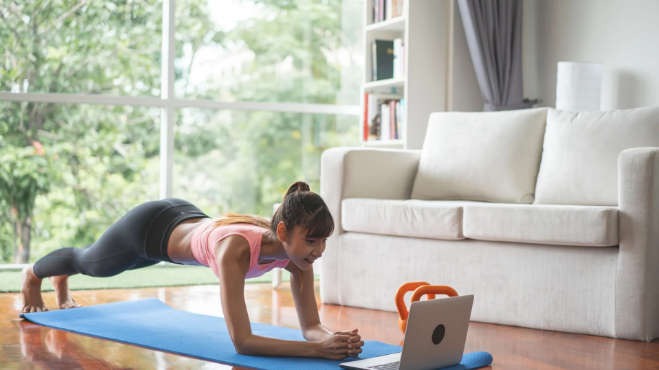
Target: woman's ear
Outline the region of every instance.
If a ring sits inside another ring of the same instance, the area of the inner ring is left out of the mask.
[[[277,236],[280,242],[285,242],[287,239],[287,232],[285,224],[283,221],[280,221],[277,226]]]

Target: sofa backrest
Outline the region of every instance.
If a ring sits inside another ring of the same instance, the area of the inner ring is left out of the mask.
[[[534,194],[542,150],[542,145],[547,112],[546,108],[531,109],[497,112],[439,112],[431,114],[412,193],[412,199],[441,200],[469,200],[508,203],[533,203]]]
[[[542,204],[618,206],[618,187],[617,166],[618,156],[623,150],[636,147],[659,147],[659,106],[633,109],[604,112],[574,112],[551,109],[548,111],[547,124],[544,140],[542,157],[535,194],[535,203]]]

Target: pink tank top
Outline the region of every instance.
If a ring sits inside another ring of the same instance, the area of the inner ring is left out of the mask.
[[[216,220],[203,223],[194,232],[191,239],[191,251],[196,260],[201,264],[210,267],[217,277],[219,274],[215,254],[213,251],[216,244],[225,238],[232,235],[239,235],[245,238],[248,242],[250,246],[250,266],[245,278],[252,278],[260,276],[275,268],[282,268],[286,267],[290,260],[275,261],[267,264],[258,264],[258,261],[261,249],[261,242],[263,234],[266,230],[264,228],[249,224],[238,224],[226,225],[219,227],[214,226]]]

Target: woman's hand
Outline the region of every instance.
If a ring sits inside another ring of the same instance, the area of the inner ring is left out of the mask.
[[[361,339],[361,337],[358,333],[358,329],[354,328],[352,331],[344,332],[340,333],[348,333],[352,336],[348,341],[348,353],[349,357],[357,357],[362,351],[361,347],[365,344]]]
[[[320,348],[318,352],[318,357],[335,360],[342,360],[348,357],[357,357],[362,351],[361,347],[363,346],[364,342],[362,341],[357,329],[350,331],[336,332],[319,342]]]

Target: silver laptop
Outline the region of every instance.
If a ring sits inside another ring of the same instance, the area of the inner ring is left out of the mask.
[[[468,295],[449,298],[441,298],[415,302],[411,304],[402,352],[363,360],[358,360],[340,364],[341,368],[350,369],[404,370],[431,370],[459,364],[462,358],[470,319],[474,296]]]

